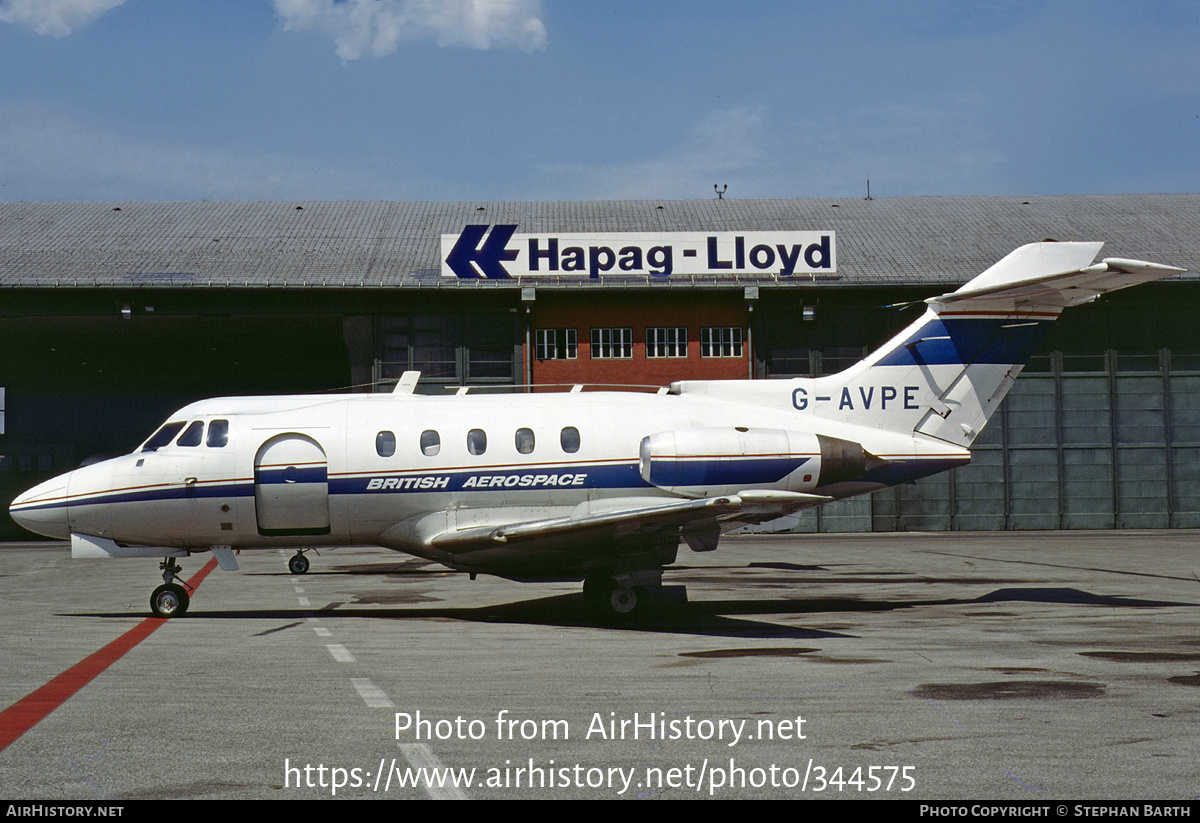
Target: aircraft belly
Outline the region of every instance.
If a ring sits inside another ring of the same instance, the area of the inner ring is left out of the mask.
[[[678,542],[678,537],[660,535],[632,542],[616,541],[608,535],[574,535],[568,538],[548,538],[544,540],[530,540],[512,545],[501,544],[454,553],[438,561],[461,571],[485,573],[515,579],[572,579],[582,576],[591,568],[612,565],[616,558],[648,555],[661,545],[669,556],[656,562],[672,562]]]

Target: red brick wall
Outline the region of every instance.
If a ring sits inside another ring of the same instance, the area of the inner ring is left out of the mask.
[[[673,292],[654,294],[633,290],[616,292],[549,293],[539,290],[531,312],[531,347],[536,341],[535,330],[541,328],[576,328],[578,337],[578,357],[574,360],[532,360],[532,382],[536,384],[561,383],[600,383],[664,385],[680,379],[744,379],[748,377],[748,334],[749,314],[746,302],[740,292],[689,293]],[[721,358],[701,358],[700,329],[706,326],[738,326],[743,332],[743,353],[741,357]],[[631,359],[593,359],[590,350],[591,328],[632,328],[633,354]],[[645,340],[647,327],[687,327],[687,358],[646,358]]]

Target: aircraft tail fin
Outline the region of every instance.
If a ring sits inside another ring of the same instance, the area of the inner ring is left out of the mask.
[[[1022,246],[955,291],[927,299],[925,314],[865,360],[840,374],[821,379],[839,386],[838,417],[857,423],[924,434],[961,447],[970,447],[1053,322],[1064,308],[1092,301],[1103,294],[1177,273],[1183,269],[1140,261],[1110,258],[1091,264],[1103,244],[1043,242]]]

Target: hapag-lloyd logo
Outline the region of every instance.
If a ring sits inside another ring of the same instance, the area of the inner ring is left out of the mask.
[[[441,235],[442,275],[448,277],[502,279],[529,276],[584,275],[596,280],[605,275],[640,275],[666,278],[673,274],[694,275],[772,275],[786,277],[807,274],[829,274],[836,271],[835,233],[831,231],[673,232],[516,234],[517,225],[467,225],[459,235]]]

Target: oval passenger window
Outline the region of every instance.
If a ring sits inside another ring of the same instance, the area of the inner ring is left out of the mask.
[[[562,449],[565,453],[577,453],[580,447],[580,434],[578,429],[574,427],[565,427],[561,430],[560,441]]]
[[[426,430],[422,432],[420,439],[420,445],[422,453],[427,456],[434,456],[438,454],[440,450],[440,436],[438,432],[434,430]]]
[[[533,431],[528,428],[520,428],[516,431],[515,440],[516,450],[521,454],[529,454],[533,452],[535,444],[535,439]]]
[[[468,432],[467,441],[468,451],[473,455],[481,455],[486,451],[487,443],[487,437],[485,432],[480,429],[473,429]]]
[[[376,443],[376,450],[380,457],[390,457],[395,454],[396,444],[396,439],[394,433],[390,431],[381,431],[377,434]]]

